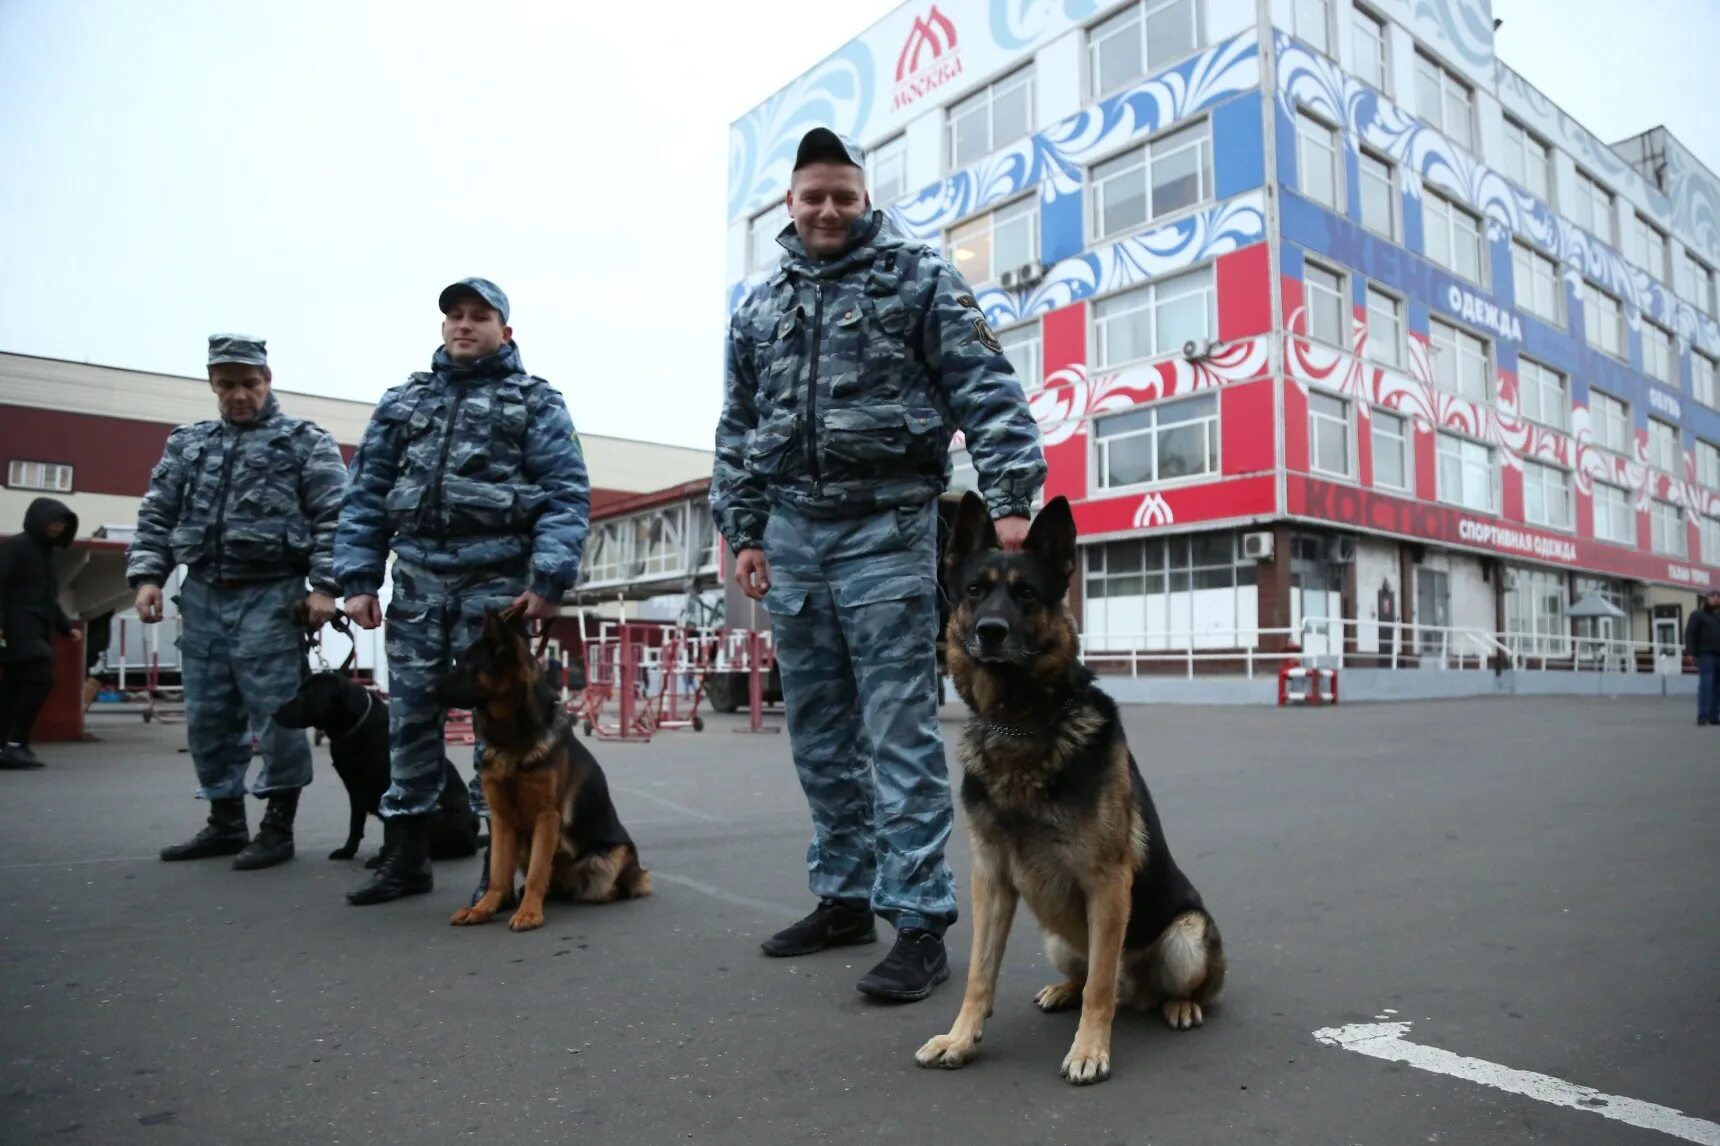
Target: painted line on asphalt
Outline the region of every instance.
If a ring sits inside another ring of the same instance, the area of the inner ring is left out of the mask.
[[[724,822],[720,818],[686,806],[647,790],[609,783],[611,789],[649,800],[669,809],[705,822],[716,824]]]
[[[654,868],[650,870],[654,879],[663,880],[729,903],[758,910],[782,918],[799,920],[806,912],[775,903],[732,892],[693,878],[665,872]]]
[[[1327,1045],[1461,1079],[1551,1104],[1594,1114],[1707,1146],[1720,1146],[1720,1125],[1653,1103],[1608,1094],[1536,1072],[1525,1071],[1406,1040],[1411,1022],[1382,1022],[1320,1029],[1312,1033],[1315,1039]]]

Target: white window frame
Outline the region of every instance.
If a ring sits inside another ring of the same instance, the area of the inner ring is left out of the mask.
[[[1034,64],[1029,61],[949,106],[945,119],[946,170],[955,170],[967,167],[1013,143],[1032,134],[1036,124],[1035,102],[1036,84]],[[999,95],[1012,93],[1019,87],[1025,87],[1025,122],[1022,134],[1002,139],[998,137],[995,110]],[[986,108],[987,146],[979,153],[965,158],[958,158],[957,141],[957,122],[981,105]]]
[[[1711,490],[1720,491],[1720,446],[1702,439],[1697,439],[1695,443],[1695,453],[1698,484]],[[1708,555],[1720,558],[1720,552]]]
[[[1436,464],[1438,495],[1439,501],[1476,512],[1497,514],[1499,502],[1499,480],[1497,450],[1484,443],[1445,431],[1439,431],[1436,449]],[[1487,504],[1479,505],[1464,498],[1471,475],[1484,467],[1486,471]],[[1447,487],[1447,461],[1455,462],[1459,468],[1459,490],[1454,492]]]
[[[1166,345],[1161,341],[1158,329],[1158,315],[1168,292],[1170,300],[1181,300],[1194,295],[1204,296],[1205,331],[1197,337],[1212,339],[1216,330],[1216,287],[1214,266],[1207,264],[1173,276],[1153,280],[1095,301],[1092,306],[1092,353],[1089,361],[1097,367],[1111,369],[1137,362],[1153,361],[1181,351],[1182,342]],[[1139,357],[1113,360],[1109,356],[1108,324],[1145,313],[1152,326],[1148,355]],[[1121,300],[1131,300],[1132,305],[1123,305]]]
[[[1693,346],[1691,350],[1692,380],[1692,396],[1699,403],[1712,408],[1720,408],[1720,360],[1704,353]]]
[[[1564,298],[1563,279],[1557,262],[1521,241],[1514,241],[1512,245],[1513,289],[1516,306],[1543,321],[1562,328],[1564,324]],[[1544,285],[1547,295],[1547,308],[1543,309],[1541,294]]]
[[[1380,92],[1389,95],[1391,75],[1388,25],[1384,19],[1361,5],[1352,7],[1351,36],[1352,72]]]
[[[1429,259],[1460,277],[1478,284],[1485,284],[1487,277],[1487,246],[1484,221],[1478,215],[1428,184],[1424,184],[1423,207],[1423,252]],[[1457,255],[1461,245],[1472,251],[1474,260],[1474,273],[1461,269]]]
[[[1418,111],[1421,119],[1472,154],[1475,150],[1475,99],[1472,87],[1430,56],[1418,51],[1416,55],[1416,88]],[[1464,106],[1460,132],[1455,122],[1447,113],[1447,102],[1458,98]],[[1424,106],[1428,101],[1424,98],[1430,84],[1437,94],[1436,109]]]
[[[1720,520],[1703,514],[1698,516],[1699,534],[1699,543],[1701,547],[1701,560],[1708,565],[1720,564]]]
[[[1444,319],[1432,318],[1429,324],[1429,340],[1435,386],[1472,402],[1484,405],[1492,403],[1497,388],[1490,341]],[[1441,365],[1446,362],[1451,362],[1449,379],[1441,379]]]
[[[1552,206],[1554,199],[1552,149],[1544,140],[1507,114],[1504,118],[1502,170],[1507,177],[1548,205]]]
[[[1159,134],[1146,142],[1108,157],[1090,166],[1087,173],[1088,195],[1088,216],[1091,221],[1091,238],[1096,242],[1131,233],[1168,218],[1197,209],[1211,202],[1216,197],[1214,155],[1210,119],[1201,119]],[[1196,153],[1200,186],[1197,200],[1161,210],[1156,202],[1154,168],[1192,149]],[[1101,194],[1106,185],[1139,175],[1145,217],[1137,222],[1111,224],[1105,219]]]
[[[1618,244],[1616,198],[1613,192],[1598,180],[1579,167],[1575,173],[1576,201],[1573,218],[1577,224],[1606,243],[1616,248]]]
[[[1346,203],[1342,136],[1337,127],[1305,107],[1298,106],[1295,123],[1297,174],[1297,190],[1306,198],[1340,215],[1346,214]],[[1331,200],[1319,197],[1310,188],[1309,174],[1317,159],[1321,168],[1330,172],[1332,192]],[[1326,153],[1324,157],[1310,157],[1310,148],[1322,148]]]
[[[1583,306],[1585,325],[1585,339],[1590,346],[1621,361],[1627,360],[1628,342],[1624,324],[1625,317],[1622,301],[1591,282],[1584,282]],[[1610,330],[1611,344],[1597,340],[1597,333]]]
[[[1717,316],[1715,278],[1714,271],[1702,259],[1689,249],[1684,249],[1678,258],[1676,272],[1677,281],[1675,288],[1677,295],[1711,317]]]
[[[866,176],[869,190],[876,205],[885,206],[907,197],[911,191],[908,180],[907,150],[905,133],[899,133],[870,151],[867,156],[868,169]],[[887,192],[885,182],[888,177],[886,173],[894,168],[899,189],[893,194]]]
[[[44,462],[26,459],[12,459],[8,461],[7,488],[57,493],[71,493],[74,489],[74,466],[69,463]]]
[[[1678,427],[1659,418],[1651,416],[1647,420],[1647,439],[1648,459],[1651,466],[1676,477],[1683,477],[1681,434]]]
[[[1635,547],[1637,543],[1636,514],[1631,502],[1629,491],[1612,483],[1597,480],[1593,485],[1594,533],[1597,540]]]
[[[1672,389],[1679,389],[1679,358],[1676,341],[1672,333],[1659,325],[1645,318],[1642,324],[1643,370],[1648,377]]]
[[[1683,558],[1688,553],[1688,532],[1683,507],[1654,497],[1650,502],[1650,547],[1655,553]]]
[[[1085,86],[1094,101],[1119,92],[1149,75],[1155,74],[1206,46],[1204,7],[1198,0],[1138,0],[1088,27],[1086,31],[1086,52],[1084,57],[1087,74]],[[1186,9],[1194,31],[1193,45],[1170,56],[1155,58],[1149,28],[1155,18],[1174,8]],[[1103,82],[1099,60],[1100,43],[1112,37],[1132,34],[1136,39],[1140,69],[1107,85]]]
[[[1373,485],[1378,488],[1411,491],[1414,483],[1414,463],[1408,417],[1376,406],[1371,413],[1370,426],[1373,466]],[[1383,456],[1382,441],[1394,449],[1399,460],[1402,483],[1382,481],[1379,460]]]
[[[1601,448],[1633,457],[1634,432],[1629,404],[1613,395],[1591,388],[1590,392],[1591,436],[1595,444]]]
[[[1523,459],[1525,520],[1532,524],[1568,531],[1573,528],[1572,489],[1571,476],[1568,470],[1527,459]]]
[[[1309,414],[1308,434],[1310,471],[1349,480],[1355,478],[1356,464],[1355,436],[1352,415],[1353,404],[1340,396],[1315,388],[1310,388],[1307,393]],[[1328,464],[1332,459],[1322,458],[1319,430],[1322,425],[1340,427],[1342,432],[1342,457],[1338,466]]]
[[[753,215],[748,221],[748,274],[754,274],[776,265],[787,253],[776,240],[782,230],[793,222],[785,199],[777,202]],[[769,226],[768,232],[760,229]]]
[[[1352,350],[1350,308],[1347,275],[1337,267],[1312,259],[1305,259],[1303,281],[1304,307],[1304,326],[1309,338],[1348,352]],[[1336,308],[1336,329],[1327,331],[1317,330],[1315,300],[1316,293]],[[1329,276],[1336,284],[1316,283],[1314,275]]]
[[[1038,317],[1000,329],[995,333],[1025,393],[1031,395],[1043,387],[1044,381],[1043,350],[1043,324]],[[1026,362],[1025,369],[1011,351],[1021,349]]]
[[[1569,432],[1571,417],[1569,382],[1564,373],[1520,354],[1518,361],[1518,377],[1519,411],[1527,420],[1565,432]],[[1552,402],[1554,414],[1549,417],[1548,402]],[[1533,403],[1528,397],[1534,395]]]
[[[1371,284],[1367,289],[1366,302],[1367,359],[1398,369],[1404,369],[1406,349],[1405,305],[1402,299]],[[1379,352],[1383,343],[1378,337],[1375,320],[1376,313],[1389,315],[1391,320],[1391,338],[1388,358]]]
[[[1221,440],[1217,393],[1209,391],[1187,397],[1138,406],[1096,418],[1092,426],[1094,477],[1094,488],[1110,491],[1178,485],[1208,480],[1222,471]],[[1203,433],[1204,458],[1208,465],[1205,469],[1168,478],[1161,474],[1158,438],[1191,426],[1201,426]],[[1114,485],[1110,481],[1109,451],[1112,443],[1137,439],[1151,435],[1154,439],[1152,476],[1143,481]],[[1126,419],[1138,420],[1141,424],[1136,428],[1108,435],[1104,427]],[[1183,412],[1195,407],[1206,412],[1167,424],[1163,419],[1166,411]]]
[[[946,234],[946,255],[970,285],[975,286],[994,281],[1004,272],[1018,269],[1022,264],[998,266],[996,236],[1001,227],[1013,227],[1025,219],[1028,236],[1028,265],[1039,261],[1040,240],[1039,196],[1031,191],[985,213],[965,220],[951,227]],[[958,256],[964,250],[976,250],[984,249],[984,267],[976,254],[964,259]]]
[[[1399,236],[1399,217],[1401,213],[1401,198],[1397,186],[1397,167],[1390,160],[1366,148],[1362,148],[1358,154],[1359,202],[1363,227],[1395,242]],[[1385,203],[1388,215],[1384,231],[1374,224],[1378,221],[1369,219],[1367,189],[1383,180],[1376,172],[1370,170],[1370,166],[1384,168]]]
[[[1332,0],[1291,0],[1292,31],[1295,36],[1324,55],[1333,56],[1331,31],[1332,21]]]
[[[1664,284],[1668,282],[1669,268],[1668,254],[1670,245],[1667,233],[1639,212],[1633,212],[1633,255],[1654,279]]]

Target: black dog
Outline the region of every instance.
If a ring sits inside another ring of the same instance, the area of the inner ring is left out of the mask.
[[[331,760],[347,791],[350,804],[349,837],[344,845],[330,853],[329,859],[351,859],[356,855],[364,830],[366,813],[379,816],[380,800],[390,785],[388,719],[387,703],[357,683],[336,672],[318,672],[304,680],[294,698],[276,709],[275,722],[290,728],[315,727],[328,737]],[[474,856],[479,846],[479,824],[465,784],[452,762],[444,759],[444,781],[430,828],[430,855],[437,860]],[[382,859],[380,852],[365,865],[375,869]]]

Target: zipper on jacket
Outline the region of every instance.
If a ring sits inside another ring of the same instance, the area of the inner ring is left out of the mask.
[[[810,474],[816,490],[821,491],[821,472],[818,453],[818,433],[817,412],[818,374],[822,328],[822,285],[814,282],[815,310],[811,354],[808,377],[807,424],[807,444]]]
[[[428,523],[435,536],[445,538],[446,532],[441,519],[445,503],[443,484],[445,468],[457,422],[458,415],[466,393],[466,387],[455,387],[447,419],[446,426],[436,463],[431,476],[431,492],[433,499]]]
[[[227,444],[219,481],[215,530],[216,574],[217,580],[225,580],[225,560],[224,525],[225,511],[231,492],[230,483],[232,468],[238,454],[240,443],[243,439],[243,429],[236,429],[231,443]]]

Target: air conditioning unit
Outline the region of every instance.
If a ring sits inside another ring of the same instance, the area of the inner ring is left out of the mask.
[[[1015,272],[1018,288],[1028,288],[1038,284],[1044,278],[1046,271],[1045,264],[1035,262],[1021,265]]]
[[[1015,270],[1006,270],[1001,273],[999,280],[1000,287],[1005,290],[1013,290],[1020,289],[1019,272]]]
[[[1269,531],[1246,532],[1242,537],[1243,554],[1245,558],[1257,560],[1270,560],[1274,555],[1274,535]]]
[[[1185,342],[1182,347],[1182,356],[1189,361],[1196,361],[1210,356],[1219,348],[1219,341],[1212,339],[1192,339]]]
[[[1356,554],[1356,542],[1354,537],[1348,536],[1338,536],[1327,539],[1327,559],[1329,563],[1342,565],[1354,563]]]

